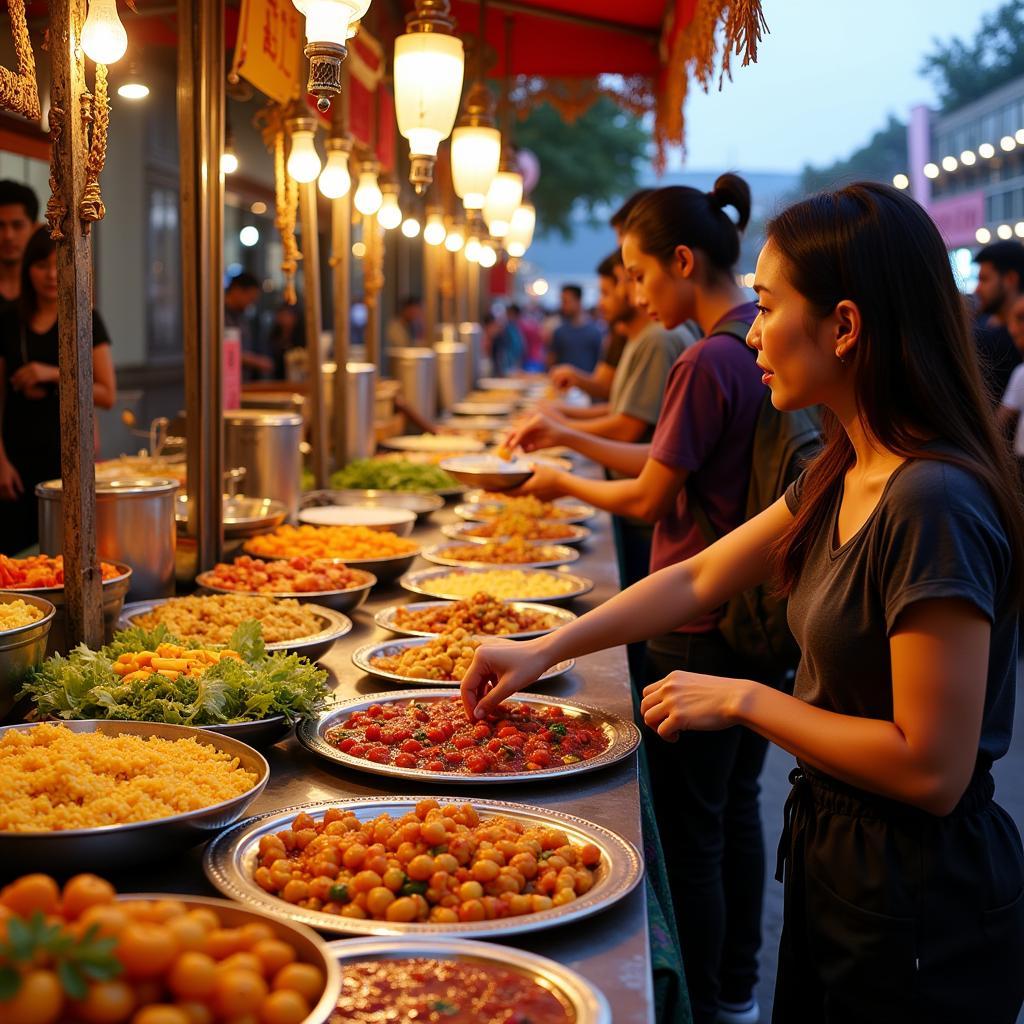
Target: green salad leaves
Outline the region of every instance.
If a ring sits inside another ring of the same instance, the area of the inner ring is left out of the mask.
[[[121,654],[155,649],[161,643],[182,644],[163,624],[152,631],[136,627],[116,633],[112,642],[95,652],[81,644],[66,657],[54,655],[30,676],[19,695],[33,698],[40,718],[133,720],[192,726],[205,726],[254,721],[283,714],[288,722],[317,715],[327,705],[327,673],[302,657],[280,653],[267,654],[258,621],[245,621],[236,628],[228,646],[244,660],[224,659],[194,679],[183,675],[173,680],[158,673],[144,679],[125,681],[114,672],[113,664]]]
[[[433,491],[458,487],[458,482],[447,473],[434,465],[420,464],[402,460],[390,460],[360,459],[352,462],[331,476],[330,487],[337,489],[375,489],[391,491]]]

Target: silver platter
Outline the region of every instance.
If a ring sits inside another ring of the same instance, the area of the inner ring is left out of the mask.
[[[220,587],[209,582],[211,574],[207,572],[197,575],[195,581],[200,588],[211,593],[252,595],[268,597],[293,599],[303,603],[311,603],[325,606],[335,611],[344,612],[356,609],[366,601],[372,588],[378,583],[378,577],[372,573],[361,569],[361,575],[365,578],[363,582],[354,587],[341,590],[301,592],[281,592],[249,591]]]
[[[480,490],[466,492],[463,502],[455,506],[454,511],[460,518],[476,521],[483,521],[493,517],[507,502],[486,496],[488,492]],[[597,514],[597,509],[587,504],[569,499],[556,499],[552,503],[570,514],[552,521],[576,524],[585,523]]]
[[[265,645],[268,653],[281,652],[296,654],[315,661],[327,653],[336,641],[348,634],[352,628],[352,622],[348,617],[323,606],[307,602],[307,607],[320,620],[322,627],[317,633]],[[150,612],[155,608],[164,605],[172,598],[130,603],[124,607],[118,623],[119,630],[136,626],[135,619]]]
[[[192,737],[238,758],[240,766],[256,775],[257,781],[252,788],[240,795],[208,807],[148,821],[60,831],[0,832],[0,861],[13,872],[14,868],[62,873],[73,863],[76,870],[110,869],[166,858],[182,848],[199,843],[237,820],[264,789],[270,777],[270,768],[263,756],[246,744],[220,731],[148,722],[83,720],[79,721],[61,721],[61,725],[75,733],[91,734],[153,736],[174,740]],[[0,738],[12,730],[23,731],[34,728],[37,724],[19,724],[0,728]]]
[[[375,667],[371,662],[371,658],[395,656],[407,648],[423,646],[433,638],[425,637],[408,637],[394,640],[368,644],[356,649],[352,655],[352,663],[363,672],[389,682],[395,682],[407,685],[417,685],[434,687],[445,686],[456,688],[460,687],[460,682],[404,676]],[[551,680],[571,670],[575,664],[575,659],[567,659],[552,666],[537,680],[538,682]]]
[[[528,639],[547,634],[560,626],[577,619],[576,614],[567,610],[537,602],[503,602],[512,606],[513,610],[539,612],[551,615],[557,619],[557,623],[549,629],[543,629],[500,635],[504,639]],[[380,627],[400,635],[412,637],[432,637],[440,634],[414,630],[395,624],[395,617],[399,606],[392,605],[378,611],[374,617],[375,623]],[[401,606],[410,611],[417,611],[440,607],[452,608],[452,602],[444,600],[419,602]],[[479,634],[484,637],[493,634]]]
[[[467,574],[480,574],[500,567],[490,566],[486,569],[475,569],[461,566],[457,568],[438,568],[419,571],[407,574],[400,579],[401,586],[408,591],[432,598],[441,598],[451,600],[460,600],[468,595],[449,592],[442,593],[427,589],[423,585],[429,581],[456,573],[461,576]],[[594,589],[594,583],[590,579],[560,570],[533,570],[517,567],[528,573],[536,572],[556,575],[560,579],[567,580],[574,584],[573,589],[564,593],[553,595],[513,595],[506,600],[541,601],[552,604],[559,604],[585,595]]]
[[[337,561],[349,568],[362,570],[373,575],[376,581],[387,582],[394,580],[408,570],[414,560],[422,551],[418,548],[408,553],[379,558],[365,559],[346,558],[339,555],[327,556],[328,560]],[[250,557],[265,560],[277,560],[243,545],[243,552]]]
[[[573,1024],[612,1024],[611,1010],[603,994],[587,980],[563,965],[547,958],[504,945],[461,939],[446,939],[403,937],[391,937],[383,939],[353,939],[339,940],[328,944],[328,950],[336,956],[343,973],[346,964],[360,961],[417,958],[460,961],[510,970],[525,976],[541,987],[553,993],[557,999],[569,1008]]]
[[[580,546],[590,538],[592,531],[586,527],[573,524],[558,520],[539,520],[539,522],[560,527],[566,531],[566,535],[548,540],[531,541],[531,543],[565,546]],[[470,534],[467,530],[480,526],[478,522],[449,523],[441,527],[441,533],[452,540],[467,543],[483,544],[493,541],[503,542],[511,539],[511,535],[500,535],[496,537],[486,537]]]
[[[351,699],[337,705],[319,719],[303,721],[297,728],[296,736],[306,748],[323,759],[347,768],[382,776],[449,784],[497,785],[565,778],[601,769],[629,757],[637,748],[641,739],[639,731],[633,723],[596,708],[567,699],[518,694],[513,698],[517,703],[560,707],[568,717],[589,719],[599,725],[609,740],[609,746],[600,755],[577,763],[529,772],[480,774],[449,772],[426,772],[422,769],[405,768],[354,757],[340,750],[325,739],[327,732],[344,721],[352,713],[362,711],[374,704],[394,704],[404,700],[426,702],[451,699],[453,693],[443,690],[422,691],[408,690],[386,696],[376,695]]]
[[[402,923],[356,919],[300,908],[262,890],[253,879],[260,838],[288,828],[291,822],[302,811],[317,819],[330,809],[352,810],[360,820],[371,820],[382,812],[397,817],[414,810],[419,801],[434,797],[414,796],[389,797],[379,795],[294,805],[250,818],[221,833],[205,848],[204,869],[209,881],[225,896],[270,915],[305,924],[325,932],[346,935],[492,936],[521,934],[575,922],[603,911],[629,894],[643,878],[643,860],[635,847],[616,833],[587,820],[552,809],[494,800],[472,800],[473,807],[484,817],[499,815],[531,825],[556,826],[565,832],[570,842],[580,845],[593,843],[602,853],[593,888],[570,903],[528,915],[481,921],[446,924]]]
[[[554,557],[528,562],[500,563],[458,560],[447,555],[446,552],[465,545],[465,541],[461,543],[452,543],[436,544],[423,549],[421,553],[425,560],[441,565],[455,567],[506,569],[534,569],[553,568],[576,561],[580,557],[578,551],[564,544],[549,544],[545,542],[539,542],[533,546],[548,548]]]

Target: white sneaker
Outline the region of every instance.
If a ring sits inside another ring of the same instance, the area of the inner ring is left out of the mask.
[[[759,1024],[760,1018],[760,1006],[753,997],[748,1003],[719,1003],[717,1018],[718,1024]]]

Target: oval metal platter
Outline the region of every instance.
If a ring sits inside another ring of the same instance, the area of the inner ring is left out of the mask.
[[[501,815],[529,826],[557,827],[565,832],[570,842],[580,845],[592,843],[602,852],[593,887],[572,902],[537,913],[498,919],[447,924],[402,923],[348,918],[298,907],[264,891],[253,879],[260,838],[285,829],[302,811],[318,819],[329,809],[352,810],[360,820],[371,820],[382,812],[397,817],[414,810],[419,801],[435,797],[413,796],[374,796],[295,805],[250,818],[221,833],[206,848],[203,867],[210,882],[224,895],[242,904],[279,918],[306,924],[323,932],[345,935],[400,935],[490,937],[532,932],[579,921],[606,909],[625,897],[639,884],[643,876],[643,859],[635,847],[616,833],[587,820],[552,809],[495,800],[471,800],[481,818]]]
[[[353,587],[341,590],[301,592],[277,592],[249,591],[220,587],[211,582],[211,572],[197,574],[195,581],[197,586],[206,591],[218,594],[238,594],[293,599],[303,603],[312,603],[329,607],[333,610],[343,612],[353,610],[365,602],[372,588],[377,585],[378,579],[374,574],[360,569],[361,576],[365,577],[364,581]]]
[[[460,682],[406,676],[384,670],[373,665],[371,659],[378,657],[391,657],[408,648],[423,646],[430,642],[432,638],[426,637],[409,637],[368,644],[356,649],[351,656],[353,664],[363,672],[388,682],[435,687],[444,687],[459,688]],[[548,681],[564,674],[574,667],[576,659],[566,659],[550,667],[537,681]]]
[[[497,567],[492,566],[487,569],[460,568],[441,568],[422,570],[404,575],[399,582],[405,590],[432,598],[441,598],[451,600],[458,600],[470,595],[447,592],[442,593],[424,588],[423,584],[435,579],[450,575],[454,572],[460,575],[467,574],[481,574]],[[585,595],[594,589],[594,582],[588,578],[557,570],[536,570],[522,569],[526,573],[538,572],[556,576],[560,579],[569,581],[575,585],[571,591],[554,595],[513,595],[506,600],[541,601],[552,604],[559,604]]]
[[[339,940],[328,944],[328,950],[337,957],[343,974],[348,963],[415,958],[460,962],[492,967],[520,974],[551,993],[566,1009],[573,1024],[612,1024],[611,1010],[604,996],[593,984],[563,965],[547,958],[501,944],[460,939],[406,937],[370,938]]]
[[[448,784],[497,785],[565,778],[601,769],[629,757],[639,746],[641,735],[634,723],[596,708],[572,700],[517,694],[514,702],[541,707],[554,706],[561,708],[567,717],[586,720],[600,727],[610,743],[600,755],[575,763],[530,772],[504,773],[427,772],[420,768],[404,768],[355,757],[340,750],[326,739],[329,730],[343,723],[351,713],[365,710],[373,704],[393,705],[405,701],[427,703],[452,699],[453,693],[442,690],[422,691],[410,690],[386,696],[360,696],[337,705],[317,720],[304,721],[297,727],[296,734],[301,743],[314,754],[334,764],[375,775]]]
[[[537,612],[553,616],[557,621],[550,628],[500,635],[504,639],[528,639],[546,634],[577,618],[576,614],[565,609],[538,602],[513,602],[503,602],[509,605],[516,611],[527,612]],[[415,630],[396,624],[395,619],[399,606],[392,605],[378,611],[374,617],[375,623],[382,628],[403,636],[416,637],[435,637],[439,633]],[[452,608],[452,602],[445,600],[427,601],[400,606],[408,611],[419,611],[435,608]],[[493,634],[479,634],[484,637]]]
[[[538,523],[555,526],[564,531],[564,535],[548,539],[531,541],[531,543],[564,546],[580,546],[590,538],[592,531],[587,527],[556,520],[537,520]],[[496,537],[478,536],[468,532],[482,524],[477,522],[448,523],[441,528],[441,533],[452,540],[464,543],[484,544],[493,541],[508,541],[512,535],[500,535]]]
[[[508,569],[533,569],[552,568],[571,563],[577,560],[580,556],[578,551],[564,544],[555,544],[539,543],[533,546],[545,549],[552,557],[529,562],[503,563],[458,560],[447,555],[448,551],[465,546],[465,542],[459,543],[452,542],[432,545],[422,550],[421,555],[425,560],[441,565],[455,567]]]
[[[322,624],[322,629],[314,634],[264,645],[268,653],[285,652],[297,654],[314,661],[326,654],[336,641],[349,633],[353,627],[352,621],[346,616],[324,606],[306,603],[305,607],[316,615]],[[118,622],[118,629],[135,627],[137,618],[168,602],[172,598],[130,603],[125,606]]]
[[[482,521],[493,518],[507,502],[487,496],[488,492],[478,490],[467,492],[462,503],[456,505],[453,510],[459,517],[467,520]],[[584,503],[559,499],[551,503],[567,513],[551,521],[575,524],[585,523],[597,514],[597,509]]]

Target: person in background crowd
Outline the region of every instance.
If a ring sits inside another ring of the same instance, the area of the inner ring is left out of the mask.
[[[1015,1024],[1024,996],[1024,851],[1014,820],[995,801],[991,766],[1011,745],[1024,555],[1024,513],[1013,463],[997,435],[944,241],[927,213],[902,191],[875,183],[859,183],[797,203],[769,223],[757,267],[758,316],[748,337],[776,410],[824,407],[826,446],[782,498],[695,557],[664,569],[540,641],[484,641],[461,685],[468,712],[481,718],[556,662],[679,626],[719,606],[741,590],[774,578],[789,596],[788,618],[802,653],[793,696],[748,680],[698,671],[673,672],[646,689],[642,708],[646,724],[667,740],[688,741],[742,725],[797,756],[779,851],[785,903],[773,1013],[775,1024],[901,1024],[905,1022]]]
[[[625,477],[607,481],[589,480],[540,465],[521,491],[548,499],[567,494],[616,514],[655,525],[648,572],[654,573],[697,556],[710,545],[700,521],[705,517],[718,537],[729,533],[745,521],[755,428],[766,396],[753,352],[742,341],[758,313],[734,278],[742,231],[750,218],[750,190],[743,178],[722,174],[709,194],[682,185],[656,190],[636,205],[625,228],[622,256],[640,307],[664,327],[674,328],[694,318],[707,335],[679,355],[671,369],[651,444],[630,444],[602,439],[552,421],[534,424],[509,439],[527,450],[565,443]],[[669,876],[695,1024],[736,1023],[758,1019],[754,994],[758,973],[764,864],[758,781],[767,748],[766,740],[745,728],[684,735],[677,744],[646,743],[654,804]],[[723,609],[715,607],[643,638],[648,639],[644,680],[651,684],[678,669],[779,682],[732,648],[718,628]],[[736,209],[737,224],[724,210]]]
[[[1024,412],[1024,363],[1014,368],[997,411],[997,422],[1000,430],[1004,437],[1013,437],[1013,448],[1019,462],[1024,482],[1024,416],[1020,415]],[[1024,357],[1024,295],[1020,295],[1010,307],[1006,321],[1006,326],[1018,352]]]
[[[24,251],[19,300],[0,314],[0,514],[0,551],[13,556],[38,541],[37,483],[61,477],[61,426],[60,421],[57,312],[58,289],[56,247],[47,227],[39,227],[31,237]],[[99,408],[111,409],[117,394],[109,335],[97,311],[92,311],[94,401]]]
[[[492,365],[494,375],[500,377],[512,376],[523,369],[526,344],[521,328],[522,321],[519,312],[519,307],[510,305],[507,309],[504,323],[494,338],[492,348]]]
[[[1024,245],[1016,241],[1008,240],[995,242],[979,250],[975,257],[979,270],[975,293],[978,303],[978,311],[985,320],[979,321],[975,330],[975,338],[980,357],[983,376],[993,404],[1005,393],[1013,369],[1021,362],[1021,354],[1015,346],[1008,330],[1009,311],[1018,296],[1024,293]]]
[[[387,344],[391,349],[417,346],[422,343],[423,329],[423,313],[421,299],[417,296],[408,296],[400,301],[398,313],[388,324],[386,335]]]
[[[238,330],[241,338],[241,362],[244,380],[253,380],[269,377],[274,371],[274,361],[270,356],[260,351],[252,319],[252,310],[261,298],[262,290],[260,282],[253,274],[243,271],[230,279],[225,290],[225,326]]]
[[[39,201],[34,191],[26,185],[10,180],[2,180],[0,184],[0,313],[17,299],[20,293],[22,261],[26,246],[35,228],[39,211]]]
[[[300,300],[294,305],[282,303],[275,312],[270,334],[270,346],[274,365],[273,376],[275,380],[287,380],[286,353],[294,348],[304,348],[306,344],[305,333],[305,323]]]
[[[524,314],[522,309],[517,303],[510,303],[506,310],[506,321],[517,328],[523,339],[523,369],[529,373],[540,372],[544,370],[544,340],[540,326],[534,318],[528,314]]]
[[[365,333],[368,316],[368,310],[365,302],[361,296],[352,303],[350,310],[350,340],[352,345],[363,345],[365,341]]]
[[[553,331],[548,359],[549,365],[568,364],[587,373],[592,373],[597,364],[602,342],[601,330],[595,322],[585,314],[582,304],[582,290],[578,285],[568,284],[561,289],[561,312],[562,322]]]

